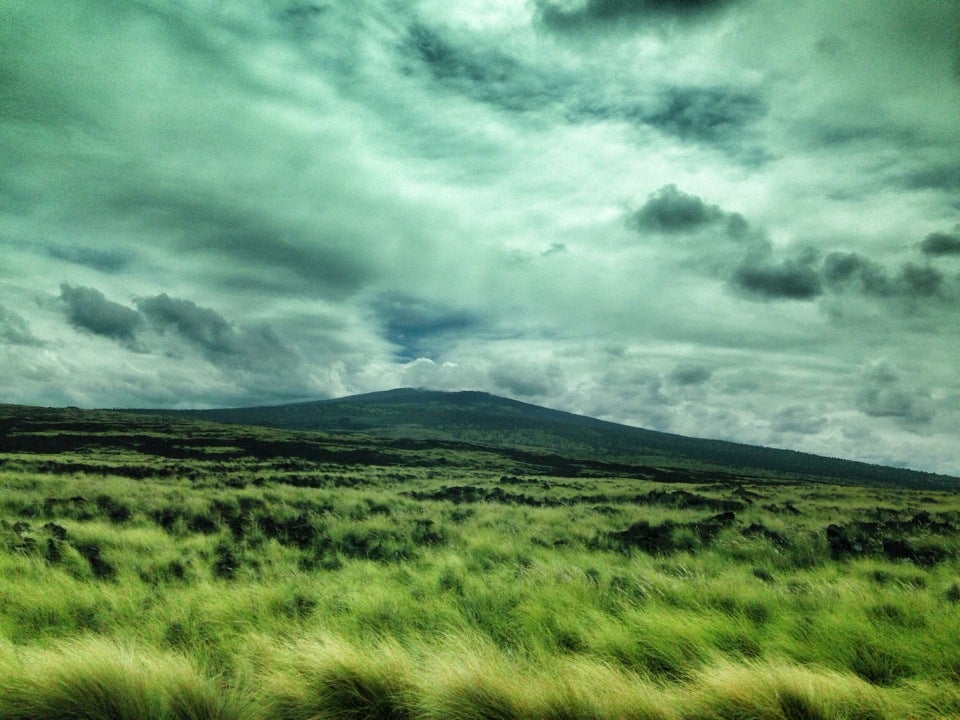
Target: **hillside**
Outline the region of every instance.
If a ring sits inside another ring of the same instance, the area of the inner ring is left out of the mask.
[[[214,422],[295,430],[310,430],[388,438],[406,438],[427,441],[459,441],[491,447],[519,449],[605,463],[649,467],[680,472],[703,469],[746,471],[858,484],[923,488],[957,489],[960,481],[951,477],[784,450],[656,432],[546,408],[480,392],[444,392],[405,388],[335,399],[275,406],[228,409],[171,411],[141,411]]]

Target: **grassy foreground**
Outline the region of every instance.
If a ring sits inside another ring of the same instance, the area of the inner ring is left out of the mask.
[[[317,454],[304,436],[88,415],[57,425],[48,418],[8,423],[0,473],[0,719],[56,718],[443,718],[872,719],[960,717],[960,498],[956,493],[885,490],[787,482],[782,478],[718,473],[714,482],[661,482],[641,476],[550,476],[523,462],[464,447],[347,447],[334,438],[312,438],[329,452]]]

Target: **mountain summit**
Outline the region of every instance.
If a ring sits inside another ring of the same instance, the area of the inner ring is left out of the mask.
[[[924,472],[868,464],[792,451],[677,435],[633,427],[543,407],[478,391],[449,392],[408,388],[402,388],[332,399],[274,406],[203,410],[147,411],[221,423],[339,433],[360,433],[380,438],[449,441],[518,449],[614,463],[681,468],[730,468],[772,472],[861,484],[957,487],[953,479]]]

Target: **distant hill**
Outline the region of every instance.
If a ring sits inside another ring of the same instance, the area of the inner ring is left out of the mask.
[[[791,451],[676,435],[632,427],[551,409],[479,392],[445,392],[405,388],[326,400],[275,406],[204,410],[158,410],[135,411],[222,423],[296,430],[308,430],[396,439],[455,441],[494,447],[502,447],[617,464],[684,470],[748,470],[755,474],[770,473],[782,477],[817,479],[856,484],[921,488],[960,489],[959,478]]]

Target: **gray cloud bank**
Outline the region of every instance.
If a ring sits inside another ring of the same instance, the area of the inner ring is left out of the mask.
[[[540,22],[553,29],[568,32],[582,30],[592,25],[606,26],[618,23],[638,23],[665,19],[685,19],[707,13],[727,5],[733,4],[732,0],[588,0],[582,3],[558,3],[547,0],[539,0],[536,5]]]
[[[76,328],[117,340],[132,341],[143,320],[138,313],[121,304],[107,300],[101,292],[93,288],[75,287],[63,282],[60,288],[60,298],[64,303],[67,320]]]
[[[337,3],[76,0],[68,4],[11,0],[0,4],[0,383],[4,401],[95,406],[217,406],[311,399],[404,385],[483,390],[651,428],[960,473],[960,381],[955,370],[960,272],[959,204],[960,82],[956,70],[960,7],[952,0],[833,3],[803,0],[783,11],[751,0],[489,0]]]

